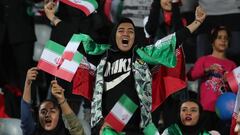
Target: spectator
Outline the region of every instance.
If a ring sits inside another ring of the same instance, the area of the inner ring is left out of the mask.
[[[91,107],[92,115],[91,122],[93,129],[92,134],[99,134],[99,132],[103,124],[104,117],[108,114],[110,110],[119,98],[121,95],[125,94],[131,98],[139,107],[126,127],[125,126],[124,132],[135,134],[141,134],[141,128],[152,122],[151,121],[151,113],[150,115],[151,107],[151,78],[145,63],[144,62],[159,64],[161,63],[167,66],[174,66],[175,56],[175,44],[179,45],[182,41],[198,28],[202,21],[204,21],[205,16],[205,12],[201,8],[197,8],[196,13],[196,20],[185,28],[179,31],[175,34],[170,35],[164,39],[160,40],[154,45],[150,45],[145,48],[140,47],[142,46],[137,46],[137,36],[135,39],[135,28],[133,22],[129,19],[125,18],[120,21],[113,30],[111,37],[111,47],[106,44],[96,44],[89,36],[84,34],[80,34],[85,53],[82,54],[95,55],[103,55],[103,57],[97,57],[102,60],[97,64],[96,78],[96,82],[92,102],[92,109]],[[65,20],[56,19],[53,23],[59,25],[57,24],[65,25]],[[165,50],[163,50],[161,41],[166,39],[170,42],[167,42]],[[145,78],[146,86],[141,84],[142,79],[140,79],[138,75],[140,75]],[[159,52],[165,53],[170,51],[167,55],[170,61],[165,61],[166,56]],[[68,32],[71,36],[75,31],[69,28],[67,34]],[[122,67],[118,67],[118,64],[113,63],[123,62]],[[145,90],[143,91],[139,88],[143,86]],[[109,86],[111,87],[102,87],[103,85]],[[176,43],[173,39],[177,38]],[[150,52],[154,51],[154,55]],[[140,74],[134,73],[136,72],[140,72]],[[134,80],[138,80],[135,84]],[[123,78],[124,74],[127,76]],[[87,60],[91,63],[90,59]],[[132,56],[136,56],[140,58],[138,58]],[[151,59],[145,59],[146,57]],[[143,73],[144,68],[146,70]],[[102,82],[104,79],[104,85]],[[115,80],[118,82],[115,84]],[[146,53],[141,53],[143,51]],[[144,61],[139,59],[144,59]],[[58,30],[58,27],[55,28]],[[118,70],[116,69],[121,68]],[[170,40],[174,41],[172,42]]]
[[[176,123],[173,124],[163,131],[162,135],[210,135],[210,133],[204,129],[201,122],[202,122],[203,118],[203,109],[200,103],[195,100],[191,99],[188,99],[181,102],[178,111],[178,115],[179,115]]]
[[[212,53],[211,55],[207,55],[199,58],[194,65],[190,70],[188,73],[188,79],[191,80],[201,79],[200,88],[200,103],[202,104],[204,111],[204,115],[206,115],[206,122],[205,124],[208,130],[213,130],[213,129],[218,131],[222,134],[227,134],[230,132],[228,131],[227,131],[229,127],[226,126],[226,122],[221,121],[217,116],[215,110],[215,103],[218,97],[225,92],[229,90],[229,88],[225,78],[226,73],[227,73],[233,70],[236,66],[236,64],[232,61],[226,58],[226,49],[229,47],[230,33],[226,27],[222,26],[219,26],[212,30],[211,39],[210,39],[212,46]]]
[[[207,16],[206,20],[200,28],[198,32],[197,41],[197,59],[201,56],[206,55],[211,53],[211,44],[209,41],[211,30],[215,27],[221,25],[228,27],[230,29],[232,37],[229,41],[231,45],[227,51],[227,57],[228,57],[234,60],[239,66],[240,62],[238,58],[240,54],[239,42],[240,43],[239,37],[240,35],[240,11],[239,6],[240,8],[240,2],[237,0],[232,1],[218,0],[210,0],[212,1],[206,0],[199,0],[199,5],[203,7],[206,10]]]
[[[97,69],[96,83],[92,103],[92,116],[91,123],[94,129],[97,129],[92,134],[98,134],[102,126],[104,127],[105,124],[103,124],[104,118],[109,112],[118,99],[122,94],[127,94],[137,105],[142,107],[137,109],[123,131],[130,134],[142,134],[141,129],[149,123],[151,123],[151,115],[149,114],[151,110],[150,107],[152,103],[146,100],[142,99],[141,92],[140,87],[143,87],[143,85],[138,84],[138,78],[134,72],[141,72],[138,74],[147,79],[144,82],[151,82],[148,72],[141,73],[143,72],[139,69],[149,70],[145,67],[141,67],[145,65],[143,60],[142,66],[137,68],[135,67],[139,61],[137,60],[138,58],[132,60],[132,54],[136,45],[134,26],[133,22],[129,19],[123,19],[118,23],[113,31],[112,38],[111,47],[108,51],[108,55],[102,58],[101,62]],[[103,48],[99,44],[95,44],[91,38],[85,35],[81,35],[85,37],[83,44],[87,53],[92,54],[93,52],[99,54],[99,52],[94,52],[98,47]],[[183,29],[176,33],[177,37],[177,44],[179,45],[185,37],[186,31],[190,30],[192,32],[200,25],[199,21],[195,21],[187,27],[190,29]],[[145,90],[143,94],[148,97],[144,99],[151,99],[151,88],[150,83],[146,83],[145,89],[149,89],[150,90]],[[122,59],[127,62],[123,66],[126,71],[118,70],[118,66],[113,63],[116,63]],[[120,81],[112,88],[108,87],[102,87],[102,85],[111,86],[113,82],[125,74],[130,74]],[[204,20],[205,14],[198,7],[196,19]],[[154,56],[151,54],[149,56],[153,57],[145,62],[151,63],[151,59],[156,58],[160,60],[159,63],[163,64],[167,61],[161,61],[159,58],[163,57],[163,55]],[[161,50],[160,48],[151,48],[151,46],[147,46],[146,48],[151,49],[156,49],[153,51],[160,51],[160,52],[156,54],[160,54]],[[144,59],[144,55],[138,54],[141,59]],[[178,39],[178,34],[185,36]],[[173,55],[171,56],[175,56],[175,51],[172,51]],[[115,73],[111,71],[119,71],[119,73]],[[160,39],[159,42],[155,42],[161,44]],[[107,50],[97,51],[103,52]],[[108,63],[105,68],[105,63]],[[104,79],[104,84],[101,83]],[[181,32],[185,33],[185,34],[180,34]],[[134,83],[134,79],[136,82]],[[116,68],[113,67],[117,66]]]
[[[135,29],[138,39],[141,44],[147,44],[148,42],[146,38],[145,39],[144,30],[143,19],[147,16],[148,16],[151,6],[152,0],[130,0],[132,1],[127,0],[123,0],[121,4],[122,4],[122,8],[120,16],[117,21],[116,24],[122,16],[123,17],[129,18],[133,21],[135,25]]]
[[[21,103],[21,127],[24,135],[48,135],[52,134],[59,135],[84,135],[84,132],[82,127],[79,121],[74,113],[68,104],[67,101],[64,96],[64,89],[60,86],[58,84],[56,80],[52,81],[51,83],[52,95],[56,98],[58,103],[56,103],[56,101],[52,99],[48,99],[42,102],[39,107],[37,115],[37,120],[38,118],[37,124],[32,116],[31,107],[31,87],[32,81],[36,80],[38,72],[36,67],[32,67],[34,68],[29,69],[27,73],[24,92],[23,97]],[[63,120],[61,117],[63,113],[63,117],[66,121],[69,126],[69,129],[66,128],[63,122]]]
[[[179,5],[180,7],[180,1],[162,0],[154,0],[151,5],[151,8],[148,20],[145,27],[146,31],[150,36],[150,37],[154,39],[153,41],[155,41],[160,38],[165,37],[165,36],[174,32],[179,29],[184,27],[185,24],[186,26],[186,20],[181,17],[180,12]]]
[[[146,32],[150,35],[150,39],[155,42],[156,40],[174,32],[182,28],[186,25],[186,21],[185,19],[181,17],[179,8],[180,6],[180,1],[174,0],[176,1],[166,0],[153,0],[152,4],[149,17],[145,27],[146,28]],[[159,124],[161,128],[160,130],[164,129],[169,126],[176,121],[177,114],[176,111],[177,110],[175,106],[179,103],[180,100],[187,97],[187,95],[186,91],[182,91],[174,95],[169,96],[157,109],[153,111],[153,121],[156,126],[157,126],[161,116],[163,123],[162,125]],[[153,83],[152,85],[158,87],[164,87],[162,86],[157,86],[157,84],[165,84],[164,79],[164,78],[168,72],[172,72],[171,70],[179,71],[180,73],[179,74],[183,73],[183,77],[186,74],[182,71],[185,68],[178,70],[178,65],[174,68],[169,69],[168,67],[161,65],[162,66],[157,65],[152,69]],[[182,46],[180,46],[178,52],[181,53],[182,58],[177,58],[185,62]],[[157,77],[155,77],[156,72],[160,72]],[[163,79],[158,80],[155,78],[161,78]],[[159,81],[164,81],[161,83]],[[176,64],[180,64],[182,63],[178,63]],[[181,88],[178,89],[182,89],[182,86]]]

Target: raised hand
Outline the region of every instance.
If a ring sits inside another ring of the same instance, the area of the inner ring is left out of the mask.
[[[44,6],[44,10],[47,17],[51,22],[52,25],[56,26],[61,20],[57,17],[55,15],[56,9],[57,11],[57,6],[55,2],[52,1],[54,0],[45,0],[44,3],[45,3]]]
[[[38,68],[37,67],[33,67],[31,68],[27,71],[26,80],[27,85],[28,84],[32,84],[30,83],[34,80],[36,80],[38,74],[38,70],[37,72]]]
[[[59,104],[64,103],[65,102],[64,89],[59,85],[58,84],[56,80],[52,80],[54,81],[51,81],[51,91],[53,96],[57,99]]]
[[[44,9],[45,13],[48,18],[49,19],[51,19],[54,15],[55,17],[56,8],[56,4],[51,0],[45,0],[44,3]]]
[[[190,31],[192,33],[202,24],[206,17],[206,12],[199,6],[198,6],[195,11],[195,19],[192,23],[187,26],[187,27]]]
[[[33,67],[31,68],[27,71],[25,83],[23,95],[23,100],[29,103],[31,102],[31,85],[33,80],[36,80],[38,74],[38,70],[37,72],[38,68],[37,67]]]
[[[206,12],[204,11],[202,7],[198,6],[195,11],[195,20],[197,20],[201,22],[201,23],[205,20],[206,16]]]

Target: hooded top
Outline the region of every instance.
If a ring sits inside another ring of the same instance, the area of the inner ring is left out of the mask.
[[[137,46],[137,43],[135,42],[131,51],[125,52],[120,51],[117,47],[115,37],[117,28],[120,24],[125,22],[129,22],[130,19],[123,18],[117,25],[113,31],[111,36],[110,45],[106,44],[98,44],[93,41],[91,37],[85,34],[80,34],[81,42],[83,44],[84,50],[87,54],[95,55],[99,55],[104,54],[104,56],[101,60],[101,62],[97,65],[95,87],[93,95],[91,114],[92,112],[91,123],[92,127],[98,126],[97,124],[101,123],[101,121],[111,110],[121,96],[125,94],[134,102],[139,106],[138,110],[135,112],[123,131],[129,131],[131,130],[136,131],[139,127],[144,128],[151,120],[151,113],[150,115],[151,107],[151,75],[147,63],[152,64],[162,64],[173,68],[176,63],[175,48],[190,35],[190,31],[186,28],[183,29],[162,39],[159,39],[159,42],[147,46],[141,47]]]
[[[134,53],[133,49],[137,46],[136,38],[134,44],[130,50],[126,52],[123,52],[118,49],[116,41],[116,34],[118,26],[122,23],[130,23],[135,27],[133,23],[130,19],[126,18],[122,18],[114,28],[111,35],[110,39],[110,43],[111,47],[108,51],[106,55],[107,55],[107,64],[105,65],[104,72],[104,81],[106,85],[111,87],[112,88],[106,87],[106,88],[103,94],[103,108],[102,112],[104,117],[110,112],[112,108],[117,102],[120,97],[124,94],[126,94],[136,105],[140,106],[138,95],[135,86],[133,74],[132,69],[133,53]],[[135,112],[130,120],[126,126],[125,125],[125,130],[130,131],[136,131],[136,129],[139,129],[139,124],[141,119],[140,116],[140,108],[138,107],[137,111]]]

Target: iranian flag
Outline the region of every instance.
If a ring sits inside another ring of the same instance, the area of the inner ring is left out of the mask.
[[[182,46],[178,46],[180,47],[176,49],[177,64],[174,68],[170,68],[162,65],[160,68],[158,67],[153,68],[152,71],[152,112],[156,110],[169,96],[183,89],[187,86],[187,81],[185,71],[185,57]]]
[[[64,50],[62,57],[64,59],[66,59],[70,61],[72,60],[75,54],[76,53],[82,39],[80,35],[81,34],[73,34],[70,40]]]
[[[84,12],[86,16],[87,16],[94,12],[98,7],[98,2],[97,4],[96,0],[59,0],[62,2],[66,4],[75,8],[79,9]]]
[[[158,130],[153,123],[151,123],[146,126],[148,127],[145,127],[143,131],[144,133],[144,135],[160,135],[158,131]]]
[[[121,132],[132,116],[133,114],[136,110],[138,106],[129,98],[125,95],[122,95],[118,101],[114,106],[108,115],[106,116],[105,120],[106,124],[107,122],[111,127],[112,128],[118,132]]]
[[[238,113],[239,113],[240,107],[240,66],[236,68],[232,71],[233,72],[228,73],[226,77],[227,77],[227,81],[230,87],[233,92],[237,93],[237,97],[235,103],[234,113],[233,113],[231,122],[232,122],[231,124],[230,135],[237,135],[236,130],[240,130],[238,129],[240,125],[237,125],[236,121]],[[235,133],[234,131],[235,129]]]
[[[55,76],[65,80],[71,82],[74,75],[77,69],[78,68],[83,57],[83,55],[76,51],[75,53],[74,51],[70,53],[70,50],[68,49],[67,48],[65,52],[65,47],[53,41],[49,40],[45,46],[40,59],[38,63],[38,68]]]
[[[235,93],[239,90],[240,80],[240,66],[236,68],[231,72],[227,74],[227,80],[230,87],[233,92]]]
[[[82,60],[80,65],[77,70],[73,79],[73,87],[72,94],[79,95],[83,96],[84,97],[90,101],[92,100],[93,92],[93,88],[95,80],[95,74],[96,68],[93,64],[88,61],[87,60],[85,56]]]
[[[239,113],[240,109],[240,90],[238,90],[237,97],[236,98],[234,112],[233,113],[231,122],[230,135],[237,135],[236,131],[237,132],[240,131],[240,125],[236,123],[237,117]]]

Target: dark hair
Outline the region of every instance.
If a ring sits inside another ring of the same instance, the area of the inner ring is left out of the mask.
[[[229,29],[225,26],[218,26],[216,27],[211,30],[210,43],[212,44],[214,41],[214,39],[215,41],[218,35],[219,31],[223,30],[226,31],[229,39],[228,40],[230,39],[231,35],[231,33]]]
[[[203,111],[203,108],[201,104],[195,99],[189,98],[191,99],[187,99],[183,100],[179,103],[178,112],[178,122],[181,123],[181,117],[180,116],[182,103],[183,104],[187,102],[192,102],[197,104],[199,108],[199,118],[198,123],[201,123],[199,122],[203,120],[203,113],[202,115]]]
[[[117,26],[118,26],[123,23],[131,23],[133,26],[134,28],[135,26],[133,22],[130,18],[121,18],[117,24]]]
[[[59,110],[59,117],[57,125],[54,129],[50,131],[46,131],[41,125],[39,121],[39,115],[37,115],[37,128],[35,130],[34,135],[52,135],[52,134],[56,135],[54,134],[59,135],[67,135],[69,134],[69,130],[66,128],[65,127],[63,120],[61,116],[62,112],[59,105],[58,104],[56,100],[57,99],[52,98],[54,99],[50,98],[52,99],[47,99],[41,102],[39,106],[38,107],[38,112],[40,108],[40,106],[44,103],[49,102],[53,104],[53,107]]]
[[[184,134],[188,134],[192,133],[190,134],[194,133],[196,134],[203,133],[204,129],[205,131],[203,123],[204,122],[203,113],[203,108],[201,104],[195,99],[189,98],[191,99],[186,99],[180,102],[179,107],[178,121],[177,122],[179,126],[183,133]],[[180,114],[181,110],[181,106],[185,103],[187,102],[192,102],[196,104],[197,104],[197,105],[199,108],[199,118],[196,124],[197,125],[189,126],[183,125],[182,121],[181,120]]]

